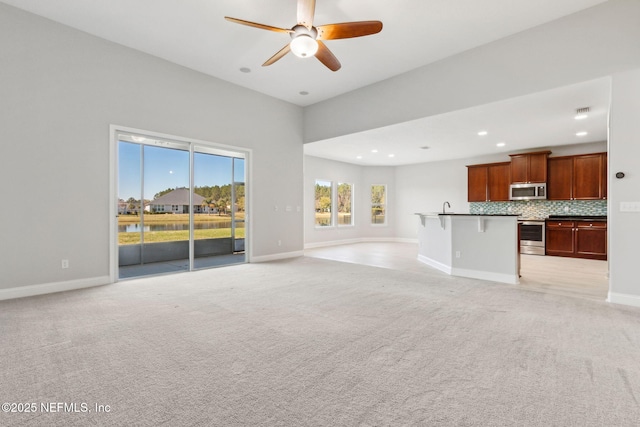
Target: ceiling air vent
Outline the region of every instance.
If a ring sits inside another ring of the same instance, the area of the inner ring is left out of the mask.
[[[590,112],[590,107],[584,107],[582,108],[578,108],[576,111],[577,114],[585,114]]]
[[[424,146],[420,147],[421,149],[426,150],[430,148],[429,146]]]

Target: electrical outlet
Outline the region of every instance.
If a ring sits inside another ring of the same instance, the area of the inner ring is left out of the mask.
[[[460,251],[456,251],[455,254],[456,258],[461,258],[461,253]]]
[[[62,259],[61,263],[61,267],[62,269],[66,269],[69,268],[69,260],[67,259]]]
[[[278,240],[278,246],[281,246],[282,245],[282,241],[280,240]]]

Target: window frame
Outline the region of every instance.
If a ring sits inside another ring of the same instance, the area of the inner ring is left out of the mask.
[[[355,206],[354,202],[355,186],[353,183],[345,182],[337,182],[335,192],[336,218],[335,222],[338,227],[355,227],[355,215],[354,210]],[[350,224],[341,224],[339,219],[340,217],[340,207],[338,201],[339,194],[339,190],[341,185],[348,185],[350,189],[350,204],[349,208],[350,218]]]
[[[335,228],[334,211],[335,200],[334,183],[332,180],[318,178],[314,180],[314,228],[319,230],[326,229],[330,229]],[[329,183],[328,188],[330,189],[329,224],[325,225],[318,224],[317,217],[318,212],[316,206],[317,199],[316,190],[319,183]]]
[[[383,227],[388,225],[387,217],[388,213],[387,206],[388,208],[388,186],[385,184],[371,184],[370,188],[369,197],[370,204],[369,217],[369,222],[371,226],[378,227]],[[373,187],[384,187],[384,203],[373,203]],[[373,222],[373,209],[377,206],[381,207],[384,214],[384,222],[380,223]]]

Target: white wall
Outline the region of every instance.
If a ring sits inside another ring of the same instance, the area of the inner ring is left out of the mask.
[[[230,84],[81,32],[0,3],[0,176],[3,204],[0,214],[0,222],[3,226],[0,250],[0,289],[52,283],[72,282],[78,285],[105,280],[109,273],[110,211],[109,125],[113,124],[252,149],[252,188],[253,194],[252,255],[259,258],[280,253],[301,251],[303,247],[303,229],[302,212],[275,211],[273,205],[302,206],[302,110],[298,107]],[[61,259],[69,259],[70,269],[61,269]]]
[[[610,271],[610,301],[640,306],[640,282],[638,264],[638,242],[640,238],[640,212],[621,212],[620,207],[621,202],[633,202],[640,203],[640,68],[627,72],[613,75],[612,84],[612,99],[610,116],[609,143],[609,219],[608,223]],[[622,179],[614,178],[617,172],[624,172],[626,176]]]
[[[396,237],[395,216],[393,210],[393,205],[395,198],[395,176],[393,167],[366,167],[310,156],[304,156],[304,212],[305,246],[312,247],[351,241],[360,241],[364,239],[379,239]],[[354,226],[315,227],[315,180],[324,180],[336,183],[350,183],[354,185]],[[370,186],[376,184],[387,184],[388,207],[387,220],[387,225],[370,225]]]
[[[612,73],[640,67],[640,0],[610,0],[602,4],[443,60],[305,108],[304,142],[311,142],[466,108],[608,76]]]

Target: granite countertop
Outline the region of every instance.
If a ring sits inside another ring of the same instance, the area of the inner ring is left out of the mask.
[[[456,213],[440,213],[438,215],[460,216],[472,216],[493,217],[516,217],[519,215],[515,214],[478,214],[464,213],[460,214]]]
[[[457,213],[447,212],[443,213],[439,212],[430,212],[426,213],[415,213],[415,215],[428,216],[462,216],[485,217],[517,217],[517,214],[481,214],[461,213]]]
[[[579,221],[607,221],[607,215],[602,216],[594,215],[549,215],[548,220],[556,220]]]

